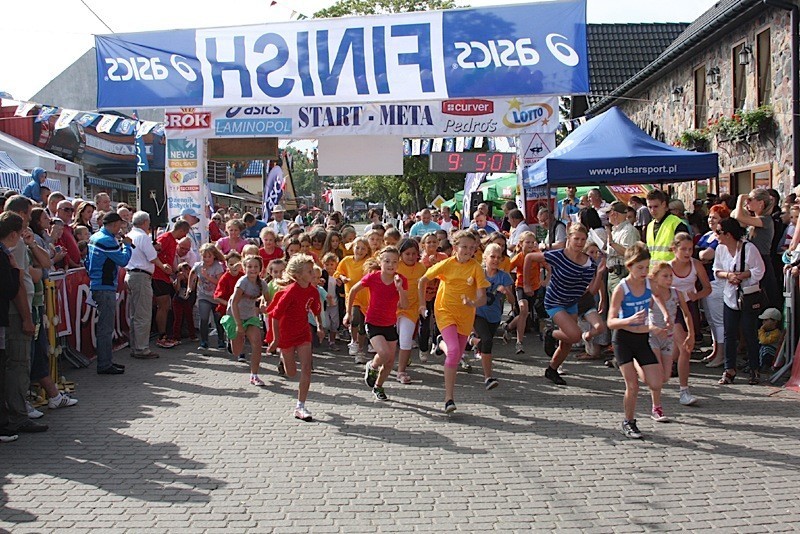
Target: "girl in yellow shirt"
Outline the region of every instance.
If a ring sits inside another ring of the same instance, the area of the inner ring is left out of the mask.
[[[339,263],[333,275],[344,282],[345,294],[345,300],[349,299],[349,295],[353,286],[362,279],[364,272],[364,264],[370,254],[369,244],[365,238],[359,237],[353,241],[352,251],[354,255],[344,257]],[[348,346],[349,355],[354,356],[355,364],[363,364],[367,361],[365,352],[367,340],[365,327],[364,312],[368,307],[369,299],[369,290],[365,289],[357,294],[353,306],[353,317],[351,323],[351,342]]]
[[[481,266],[473,257],[478,247],[478,242],[475,236],[466,231],[459,231],[453,238],[454,256],[440,262],[428,269],[418,282],[419,301],[424,302],[425,289],[429,281],[436,279],[440,281],[434,305],[436,322],[441,334],[439,339],[441,349],[447,354],[444,365],[445,387],[445,413],[455,412],[454,391],[457,369],[469,335],[472,331],[476,309],[486,303],[485,288],[489,286]],[[424,306],[420,306],[419,313],[424,314],[425,310]]]

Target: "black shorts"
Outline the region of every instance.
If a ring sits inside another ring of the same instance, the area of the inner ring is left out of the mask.
[[[359,306],[354,306],[352,310],[351,326],[356,327],[360,335],[365,335],[366,331],[365,327],[366,323],[364,314]]]
[[[366,323],[366,333],[369,339],[379,336],[384,337],[387,342],[397,341],[399,338],[397,330],[395,325],[387,326],[379,326]]]
[[[475,335],[480,339],[480,343],[478,345],[478,350],[483,354],[492,354],[493,346],[493,339],[499,326],[499,323],[491,323],[481,316],[475,315],[474,324]]]
[[[153,294],[155,297],[168,296],[172,297],[174,294],[174,289],[173,285],[167,282],[160,280],[153,279],[152,282]]]
[[[685,316],[684,315],[680,306],[678,306],[676,316],[676,324],[680,325],[684,330],[686,332],[688,332],[688,328]],[[694,314],[697,306],[697,301],[687,301],[686,303],[690,314]],[[695,325],[695,333],[698,330],[697,325]],[[688,319],[693,321],[692,316]]]
[[[528,303],[528,309],[531,313],[534,311],[536,294],[530,296],[525,294],[523,287],[515,287],[515,293],[518,304],[524,300]]]
[[[658,361],[651,348],[649,342],[649,333],[635,333],[624,330],[614,330],[612,340],[615,357],[618,365],[620,366],[630,363],[635,360],[642,366],[657,364]]]

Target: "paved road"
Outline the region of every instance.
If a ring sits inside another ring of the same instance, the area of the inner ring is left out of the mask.
[[[233,532],[552,531],[628,532],[719,529],[723,532],[795,531],[800,523],[800,441],[798,396],[772,388],[741,385],[721,388],[703,366],[696,364],[693,392],[702,399],[699,407],[680,407],[674,385],[666,395],[665,408],[676,422],[659,425],[639,414],[646,441],[627,440],[618,432],[623,386],[618,373],[593,362],[567,363],[569,387],[557,387],[541,378],[543,358],[538,340],[525,355],[511,356],[511,346],[500,346],[496,375],[502,386],[486,393],[479,375],[458,374],[457,413],[443,416],[441,363],[412,366],[413,385],[388,384],[389,403],[374,402],[362,381],[361,371],[342,353],[319,355],[308,404],[317,421],[305,424],[291,417],[295,385],[274,375],[275,358],[268,360],[268,387],[262,391],[248,385],[246,367],[217,352],[203,356],[183,345],[154,361],[131,360],[123,350],[115,358],[129,367],[125,376],[97,376],[92,369],[66,372],[78,385],[79,406],[46,414],[51,431],[0,446],[0,530],[30,533],[97,529],[103,532]],[[639,406],[649,409],[642,393]]]

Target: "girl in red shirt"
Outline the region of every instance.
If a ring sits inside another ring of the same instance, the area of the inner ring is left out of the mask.
[[[262,246],[259,250],[259,254],[262,259],[264,267],[264,272],[262,272],[262,277],[267,276],[267,268],[270,262],[275,259],[279,259],[284,257],[284,252],[277,244],[277,236],[273,230],[265,227],[260,233],[260,238],[262,242]]]
[[[238,252],[232,251],[225,256],[225,262],[228,270],[222,274],[217,283],[213,296],[214,300],[217,304],[216,311],[222,315],[226,314],[228,301],[233,294],[235,285],[238,280],[244,274],[241,263],[241,256]]]
[[[298,388],[298,400],[294,414],[295,418],[305,421],[312,421],[312,415],[304,406],[310,386],[312,367],[311,331],[308,327],[308,312],[312,313],[315,317],[317,325],[317,334],[321,341],[324,337],[321,316],[321,304],[316,282],[317,278],[313,271],[314,261],[310,256],[303,254],[295,254],[289,261],[285,269],[282,282],[287,287],[277,292],[267,310],[275,338],[273,342],[280,350],[286,376],[293,377],[297,374],[295,357],[300,360],[301,370]]]
[[[406,293],[408,283],[405,277],[396,272],[400,256],[399,250],[394,247],[386,247],[378,253],[378,258],[368,260],[365,266],[370,272],[352,287],[347,299],[347,313],[342,323],[349,327],[356,295],[364,288],[370,289],[369,304],[366,313],[366,331],[372,345],[377,351],[372,361],[365,364],[365,381],[377,399],[383,401],[388,400],[384,390],[383,384],[393,368],[397,349],[398,333],[396,328],[398,304],[401,309],[408,308],[408,299]]]

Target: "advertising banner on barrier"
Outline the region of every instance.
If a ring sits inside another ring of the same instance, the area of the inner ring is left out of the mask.
[[[208,219],[206,211],[207,201],[207,184],[204,173],[203,141],[196,138],[171,137],[173,132],[167,128],[167,154],[165,172],[165,192],[168,216],[170,220],[180,215],[182,210],[189,208],[193,209],[198,215],[201,221],[191,229],[195,234],[195,243],[205,243],[208,239],[207,233]],[[211,114],[193,112],[189,114],[181,114],[185,117],[204,117]],[[168,119],[173,114],[167,112]]]
[[[208,109],[204,108],[173,108],[166,111],[166,129],[168,136],[193,138],[262,137],[298,138],[302,139],[345,135],[423,137],[452,136],[517,136],[522,134],[553,133],[558,125],[558,101],[556,97],[515,97],[484,99],[452,99],[435,102],[410,102],[402,104],[371,104],[300,106],[295,105],[241,106]],[[190,165],[184,159],[180,165]]]
[[[177,106],[247,106],[261,103],[302,104],[393,102],[524,95],[565,95],[589,92],[586,35],[586,0],[560,0],[516,5],[313,20],[222,28],[176,30],[95,36],[98,80],[97,104],[99,109]]]
[[[56,327],[56,336],[61,337],[67,337],[67,344],[92,360],[95,356],[96,339],[95,324],[97,311],[95,307],[89,306],[86,302],[90,294],[88,273],[82,267],[64,273],[52,273],[52,278],[56,286],[56,313],[58,320]],[[125,270],[119,269],[117,301],[116,306],[116,317],[113,338],[114,350],[124,347],[128,342],[129,325],[127,319],[127,293],[124,282]]]

